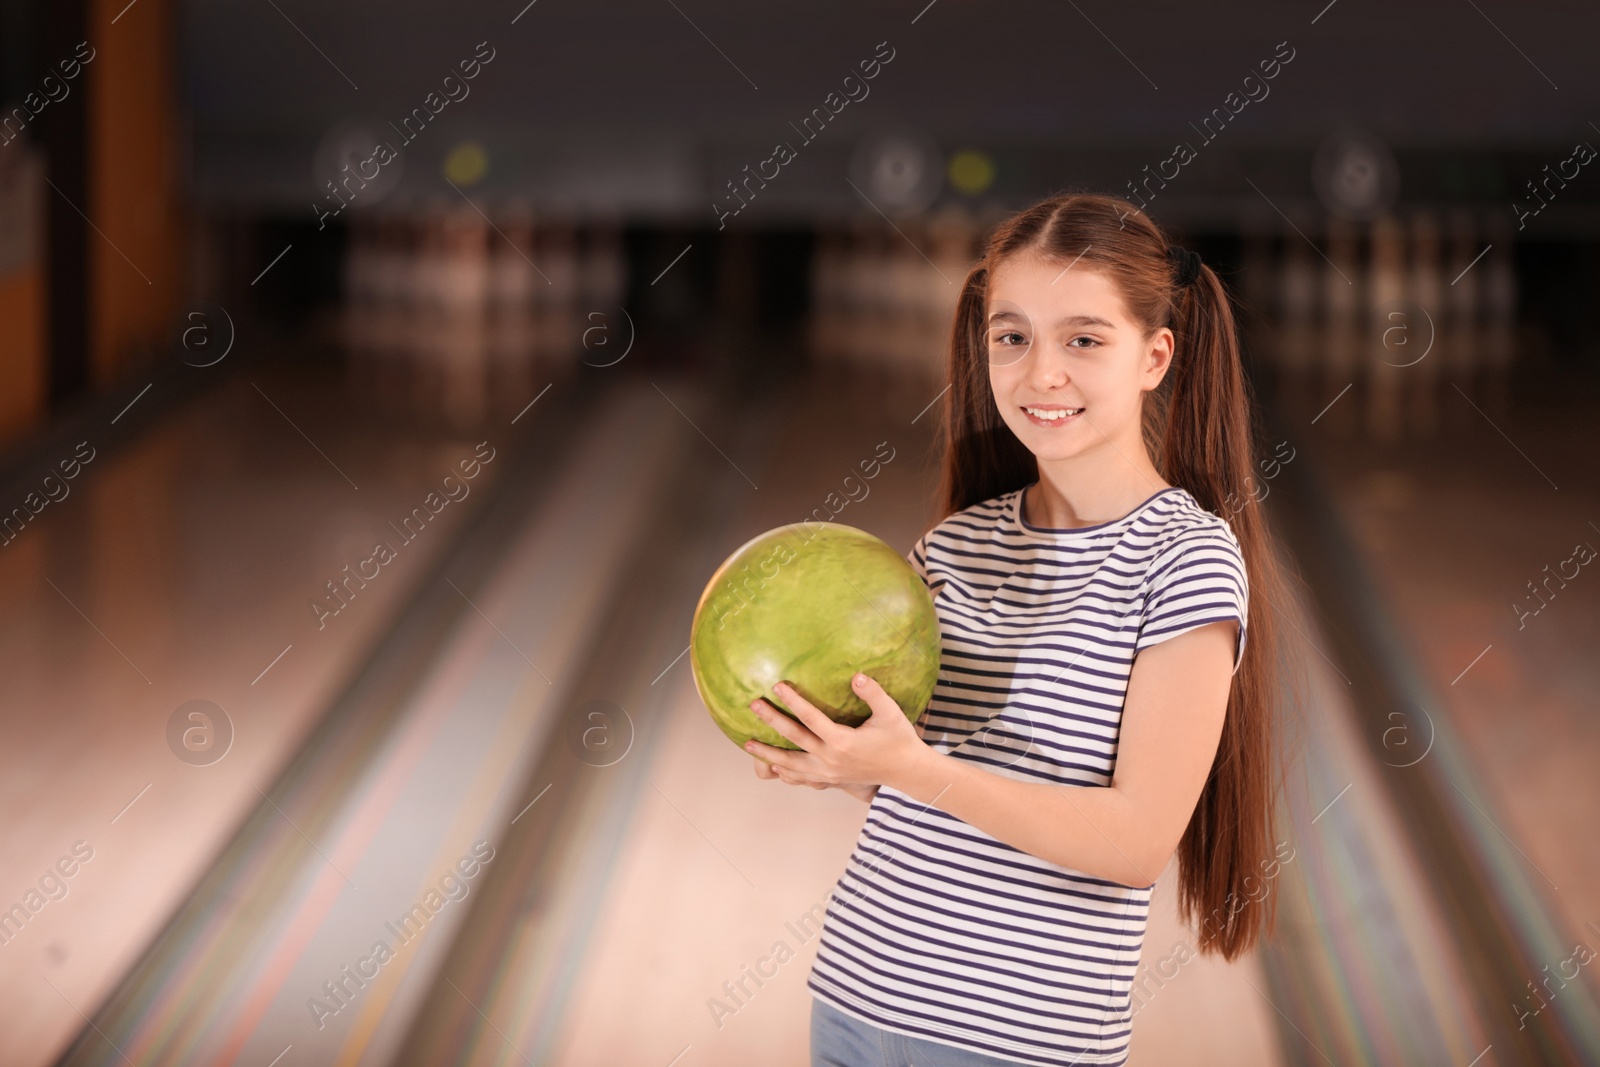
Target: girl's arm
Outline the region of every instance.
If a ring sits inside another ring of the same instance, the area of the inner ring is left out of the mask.
[[[1030,855],[1109,881],[1140,888],[1153,885],[1180,842],[1214,762],[1232,680],[1237,622],[1220,620],[1143,649],[1136,658],[1127,686],[1113,782],[1108,786],[1072,786],[1010,779],[929,748],[891,785],[919,801],[938,808]]]

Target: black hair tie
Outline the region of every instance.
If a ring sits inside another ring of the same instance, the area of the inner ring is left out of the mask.
[[[1200,276],[1201,260],[1198,254],[1191,250],[1179,245],[1169,245],[1166,255],[1177,267],[1176,285],[1181,288],[1187,288]]]

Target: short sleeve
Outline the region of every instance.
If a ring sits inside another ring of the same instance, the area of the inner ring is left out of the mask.
[[[1239,624],[1233,672],[1240,666],[1247,635],[1248,611],[1248,577],[1241,550],[1230,529],[1212,528],[1183,535],[1158,557],[1149,574],[1146,601],[1134,653],[1211,622],[1233,620]]]
[[[906,559],[924,583],[928,585],[927,559],[926,550],[929,534],[925,533],[915,544],[907,555]]]
[[[927,564],[927,547],[932,531],[930,530],[919,538],[905,558],[917,574],[929,588],[930,594],[937,595],[937,590],[929,584]],[[915,719],[914,727],[919,738],[930,745],[937,741],[944,737],[936,731],[930,736],[930,716],[926,710]]]

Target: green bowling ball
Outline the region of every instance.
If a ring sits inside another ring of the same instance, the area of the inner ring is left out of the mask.
[[[700,597],[691,625],[690,662],[697,689],[716,725],[739,747],[752,738],[790,751],[799,748],[759,719],[748,705],[759,696],[792,715],[771,688],[781,679],[834,721],[855,727],[872,715],[868,704],[853,691],[850,678],[858,670],[877,680],[913,723],[922,715],[935,688],[941,649],[938,620],[928,587],[901,554],[873,535],[843,524],[807,522],[781,526],[746,542],[716,569]]]

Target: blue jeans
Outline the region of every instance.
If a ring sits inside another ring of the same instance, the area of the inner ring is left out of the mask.
[[[811,1067],[1017,1067],[1017,1061],[999,1059],[938,1042],[925,1040],[887,1031],[838,1010],[814,996],[810,1033]]]

